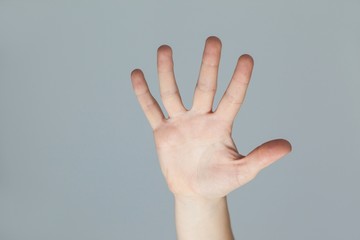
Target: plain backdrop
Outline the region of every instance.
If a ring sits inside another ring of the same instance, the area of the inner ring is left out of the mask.
[[[152,92],[159,99],[158,82],[156,72],[156,50],[162,43],[173,47],[177,80],[185,105],[190,107],[199,69],[205,39],[214,34],[222,40],[223,46],[215,105],[219,101],[230,79],[238,57],[245,52],[255,58],[255,68],[245,103],[237,117],[234,127],[233,137],[241,153],[246,154],[259,144],[274,138],[286,138],[293,144],[293,152],[260,173],[256,179],[228,196],[233,228],[236,239],[275,239],[279,240],[328,239],[359,239],[360,206],[359,176],[360,160],[360,94],[360,1],[284,1],[167,1],[163,0],[145,1],[120,0],[116,1],[40,1],[0,0],[0,240],[62,240],[175,239],[173,198],[166,185],[158,164],[151,129],[132,91],[129,73],[135,68],[143,69]]]

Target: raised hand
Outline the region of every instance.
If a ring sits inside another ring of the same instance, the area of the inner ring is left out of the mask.
[[[279,139],[270,141],[261,145],[245,156],[239,153],[231,137],[232,127],[234,119],[244,100],[253,67],[253,58],[248,55],[243,55],[239,58],[230,83],[215,111],[213,111],[213,102],[217,86],[217,77],[222,45],[220,40],[216,37],[209,37],[205,44],[199,78],[196,85],[192,106],[189,111],[183,105],[175,79],[173,67],[172,51],[170,47],[165,45],[159,47],[157,59],[161,98],[169,117],[165,117],[159,105],[150,92],[142,71],[138,69],[134,70],[131,75],[134,90],[140,104],[153,130],[158,155],[162,171],[169,187],[175,196],[211,199],[224,197],[230,192],[248,182],[256,176],[259,171],[288,153],[291,149],[291,145],[285,140]]]

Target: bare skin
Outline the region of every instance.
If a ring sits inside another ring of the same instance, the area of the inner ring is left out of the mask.
[[[212,36],[207,39],[205,44],[199,78],[196,85],[192,106],[189,110],[185,108],[182,102],[175,79],[173,68],[172,50],[169,46],[163,45],[158,48],[157,61],[161,98],[169,117],[165,117],[159,105],[150,92],[142,71],[137,68],[131,73],[131,77],[134,91],[143,110],[153,130],[155,142],[161,168],[169,188],[175,198],[175,205],[177,234],[178,240],[193,239],[202,240],[223,239],[221,240],[233,239],[227,206],[226,197],[229,193],[250,181],[263,169],[291,151],[291,146],[288,141],[281,139],[272,140],[259,146],[245,156],[239,153],[231,136],[233,123],[236,116],[244,100],[254,64],[251,56],[245,54],[239,58],[230,83],[215,111],[213,111],[213,102],[216,91],[218,70],[222,45],[219,38]]]

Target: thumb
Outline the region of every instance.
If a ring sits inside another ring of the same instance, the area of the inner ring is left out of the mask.
[[[257,147],[253,150],[245,157],[248,168],[254,171],[255,175],[260,171],[281,158],[287,154],[292,150],[291,144],[286,140],[282,139],[277,139],[266,142]]]

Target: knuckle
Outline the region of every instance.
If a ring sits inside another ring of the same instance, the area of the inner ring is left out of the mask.
[[[177,90],[169,90],[165,91],[162,91],[160,94],[162,99],[165,99],[173,97],[178,95],[179,93],[179,91]]]
[[[257,168],[256,170],[252,165],[247,162],[241,162],[237,167],[237,178],[239,185],[246,184],[244,183],[248,182],[256,177],[255,176],[258,174]]]
[[[229,91],[228,89],[225,93],[225,96],[228,102],[232,104],[238,105],[242,105],[243,103],[243,101],[238,99],[238,96],[237,96]]]
[[[143,109],[146,113],[146,111],[151,111],[154,107],[155,105],[156,107],[156,101],[154,100],[149,100],[145,102],[142,106],[143,106]]]
[[[202,92],[215,93],[216,91],[216,86],[212,86],[209,84],[207,84],[202,81],[198,81],[196,85],[196,89]]]

